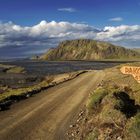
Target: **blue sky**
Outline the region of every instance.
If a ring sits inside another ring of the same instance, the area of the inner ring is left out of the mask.
[[[28,56],[42,53],[52,47],[56,47],[59,42],[63,40],[68,39],[86,38],[95,39],[103,41],[107,41],[115,44],[127,47],[140,47],[140,0],[57,0],[59,1],[53,0],[0,0],[0,53],[1,57],[9,57],[7,56],[17,57],[17,55],[22,56]]]
[[[114,25],[116,26],[122,24],[132,25],[135,24],[140,24],[140,1],[138,0],[57,0],[59,1],[53,0],[0,0],[0,20],[4,22],[8,21],[12,21],[17,24],[24,25],[32,25],[36,24],[42,20],[53,21],[51,20],[59,21],[80,22],[85,22],[96,27],[103,27],[107,25]],[[61,8],[71,8],[75,9],[75,12],[64,12],[57,10]],[[123,18],[123,21],[117,22],[113,22],[109,21],[110,18],[114,18],[115,17],[119,17]]]

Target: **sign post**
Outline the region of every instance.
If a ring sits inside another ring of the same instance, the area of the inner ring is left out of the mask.
[[[140,67],[130,66],[123,66],[120,70],[123,74],[127,74],[128,76],[128,74],[133,76],[135,80],[139,83],[140,83]]]

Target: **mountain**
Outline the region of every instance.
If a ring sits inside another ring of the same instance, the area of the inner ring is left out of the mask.
[[[118,46],[105,42],[98,41],[86,39],[79,39],[77,40],[70,40],[64,41],[59,44],[57,48],[54,48],[47,51],[47,53],[46,53],[40,57],[40,59],[53,61],[58,60],[95,60],[112,59],[136,59],[140,58],[140,53],[133,50],[127,49],[123,47]]]

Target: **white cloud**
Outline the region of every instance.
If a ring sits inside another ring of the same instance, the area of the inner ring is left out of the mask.
[[[69,12],[76,12],[76,9],[72,8],[59,8],[58,11]]]
[[[70,39],[77,39],[82,38],[91,39],[95,39],[103,41],[107,41],[120,45],[124,45],[127,47],[140,47],[140,25],[135,25],[131,26],[125,25],[121,25],[116,27],[112,26],[107,26],[102,29],[97,29],[92,26],[85,24],[73,23],[67,22],[61,21],[63,22],[57,22],[53,21],[49,22],[45,21],[41,21],[39,24],[29,27],[25,27],[18,25],[11,23],[13,22],[4,23],[0,23],[0,48],[5,48],[8,46],[9,50],[9,51],[13,49],[17,48],[17,50],[21,50],[18,48],[22,47],[23,54],[24,53],[29,51],[32,52],[35,48],[36,53],[37,51],[42,52],[48,48],[53,47],[55,47],[60,41]],[[1,53],[1,49],[0,50]]]
[[[122,17],[121,17],[116,17],[114,18],[110,18],[109,21],[119,22],[124,20],[123,19]]]
[[[38,44],[42,45],[42,44],[47,46],[48,42],[52,41],[53,40],[60,40],[76,38],[81,37],[85,37],[88,35],[86,34],[91,34],[92,31],[92,35],[99,31],[89,25],[83,24],[74,23],[66,22],[57,22],[53,21],[49,22],[45,21],[41,21],[40,23],[31,27],[23,27],[19,25],[16,25],[10,22],[11,23],[1,23],[0,26],[0,47],[7,46],[12,45],[10,46],[16,45],[20,46],[21,45],[33,45]]]
[[[103,31],[97,34],[97,38],[101,39],[101,40],[116,41],[124,40],[124,41],[128,39],[132,40],[136,40],[136,38],[139,42],[140,40],[140,25],[135,25],[131,26],[125,25],[120,25],[122,26],[113,27],[109,26],[104,28]]]

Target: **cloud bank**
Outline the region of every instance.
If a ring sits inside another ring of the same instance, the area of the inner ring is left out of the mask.
[[[48,48],[55,47],[60,41],[70,39],[77,39],[81,38],[94,39],[104,41],[109,41],[109,42],[128,47],[140,47],[140,25],[135,25],[131,26],[125,25],[121,25],[116,27],[110,26],[105,27],[102,29],[97,29],[92,26],[86,24],[82,24],[66,22],[57,22],[53,21],[49,22],[45,21],[41,21],[39,24],[29,27],[25,27],[18,25],[15,24],[11,22],[5,23],[0,23],[0,56],[3,52],[3,50],[11,51],[11,55],[13,51],[13,50],[20,54],[25,55],[30,55],[35,54],[42,53],[48,49]]]

